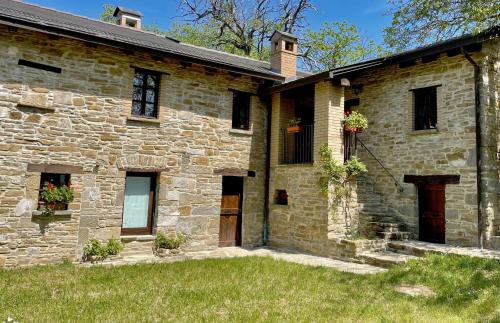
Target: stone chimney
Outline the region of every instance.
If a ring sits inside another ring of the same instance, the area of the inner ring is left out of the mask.
[[[289,33],[279,31],[275,31],[270,39],[271,43],[271,69],[287,78],[292,78],[297,76],[297,58],[298,46],[297,37]]]
[[[115,11],[113,15],[113,16],[117,18],[117,23],[118,25],[137,29],[141,30],[141,23],[142,13],[139,12],[134,10],[128,9],[121,7],[116,7]]]

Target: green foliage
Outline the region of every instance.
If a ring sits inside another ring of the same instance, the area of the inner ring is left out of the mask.
[[[110,239],[105,247],[107,255],[118,255],[124,248],[123,244],[119,240],[115,239]]]
[[[116,19],[113,15],[116,7],[110,4],[103,4],[103,10],[101,14],[99,19],[102,21],[110,23],[116,23]]]
[[[116,239],[110,239],[106,245],[102,245],[100,241],[96,239],[90,239],[84,247],[83,250],[83,260],[87,261],[90,260],[102,260],[106,259],[109,255],[117,255],[122,251],[124,247],[122,243]]]
[[[354,132],[363,130],[367,128],[368,126],[368,122],[366,117],[362,114],[358,112],[354,111],[353,111],[349,113],[346,113],[344,118],[341,122],[345,129],[349,130]]]
[[[186,238],[184,235],[180,234],[176,235],[176,237],[170,238],[172,237],[168,237],[162,232],[158,232],[155,239],[155,247],[158,249],[177,249],[188,240]]]
[[[346,231],[345,230],[346,238],[355,235],[357,231],[352,226],[352,218],[350,212],[350,207],[352,192],[351,183],[355,181],[358,176],[367,171],[366,167],[358,158],[354,156],[344,164],[337,161],[333,156],[332,150],[327,144],[323,144],[320,149],[321,160],[320,164],[325,176],[320,179],[319,183],[321,192],[328,195],[329,201],[329,206],[333,216],[337,214],[339,208],[341,207],[343,212]]]
[[[344,22],[324,22],[319,31],[307,30],[304,35],[304,40],[301,44],[301,48],[303,49],[302,60],[309,69],[315,72],[327,70],[343,66],[367,59],[379,56],[383,53],[382,48],[373,41],[369,41],[364,39],[355,25]]]
[[[288,127],[292,127],[300,125],[302,123],[302,119],[300,118],[293,118],[288,121]]]
[[[390,26],[384,29],[384,40],[386,44],[391,50],[398,51],[423,45],[429,43],[443,40],[469,33],[476,33],[499,24],[500,22],[500,2],[493,0],[441,0],[437,1],[421,0],[389,0],[390,9],[389,12],[392,16],[392,22]]]

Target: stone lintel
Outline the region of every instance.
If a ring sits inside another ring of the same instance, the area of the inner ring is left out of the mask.
[[[65,165],[43,164],[28,164],[27,171],[29,172],[48,173],[71,174],[83,174],[84,171],[82,166]]]

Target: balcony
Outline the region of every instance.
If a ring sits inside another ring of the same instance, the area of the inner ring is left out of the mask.
[[[280,129],[280,145],[281,149],[280,154],[280,164],[297,164],[312,163],[313,161],[314,126],[315,125],[305,125],[301,127],[300,131],[291,133],[286,129]]]

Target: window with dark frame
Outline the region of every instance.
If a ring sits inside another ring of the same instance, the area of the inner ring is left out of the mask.
[[[233,95],[232,120],[232,128],[234,129],[249,130],[250,126],[250,110],[251,94],[243,92],[232,90]]]
[[[286,41],[285,44],[285,50],[289,51],[293,51],[294,50],[294,46],[293,42]]]
[[[158,118],[158,101],[159,93],[160,73],[140,69],[136,69],[133,84],[132,115],[149,118]]]
[[[52,184],[53,185],[57,187],[59,187],[63,185],[70,186],[71,182],[70,181],[70,174],[45,173],[41,173],[39,191],[40,193],[43,189],[46,183]],[[43,202],[40,196],[39,197],[38,206],[41,207],[41,203]]]
[[[414,130],[437,129],[437,86],[427,87],[413,90],[414,104]]]

